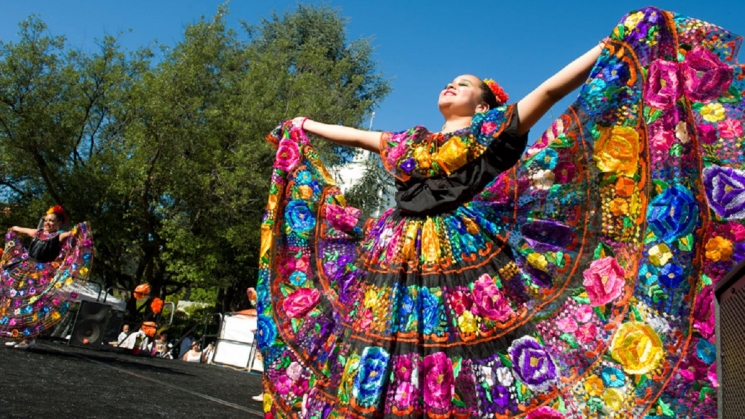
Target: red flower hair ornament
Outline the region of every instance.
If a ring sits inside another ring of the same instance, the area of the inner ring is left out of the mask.
[[[487,78],[482,80],[489,88],[495,96],[499,105],[505,104],[509,99],[508,95],[497,82],[492,79]]]
[[[62,206],[58,205],[55,205],[47,210],[47,215],[51,214],[55,214],[58,218],[63,224],[67,222],[67,216]]]

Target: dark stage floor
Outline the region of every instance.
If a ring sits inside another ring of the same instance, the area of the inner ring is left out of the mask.
[[[141,357],[113,351],[101,351],[70,346],[50,341],[37,340],[37,346],[25,351],[0,346],[0,418],[187,418],[191,419],[212,418],[252,418],[263,417],[261,403],[255,402],[250,397],[261,393],[261,375],[224,367],[180,361]]]

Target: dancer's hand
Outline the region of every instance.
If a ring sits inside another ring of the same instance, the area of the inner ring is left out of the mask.
[[[304,124],[309,118],[305,117],[297,117],[292,120],[293,125],[294,125],[302,129]]]

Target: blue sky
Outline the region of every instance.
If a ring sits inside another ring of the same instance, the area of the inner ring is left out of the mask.
[[[436,131],[443,122],[436,105],[439,92],[445,84],[459,74],[468,73],[496,79],[510,95],[512,101],[518,100],[548,77],[606,36],[622,16],[629,11],[650,5],[647,1],[582,1],[531,0],[481,2],[422,0],[375,0],[371,1],[328,0],[302,2],[306,4],[325,4],[339,11],[340,15],[348,19],[347,39],[370,38],[375,48],[375,59],[383,75],[391,81],[393,90],[375,112],[374,128],[380,130],[399,130],[422,124]],[[157,42],[172,45],[181,40],[185,25],[213,15],[221,1],[205,0],[135,0],[119,1],[97,0],[62,1],[56,0],[0,0],[0,41],[16,41],[17,23],[32,14],[37,14],[49,27],[49,35],[65,35],[71,47],[89,51],[95,49],[95,39],[107,34],[115,35],[121,32],[120,43],[129,50]],[[728,0],[663,0],[653,5],[705,20],[741,34],[745,33],[745,2]],[[299,2],[292,0],[233,0],[229,4],[228,24],[238,29],[240,20],[257,23],[272,12],[292,10]],[[546,128],[552,119],[572,102],[568,97],[554,108],[534,129],[533,138]]]

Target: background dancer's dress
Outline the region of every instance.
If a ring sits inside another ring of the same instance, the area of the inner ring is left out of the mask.
[[[39,230],[26,250],[19,235],[10,230],[6,235],[5,249],[0,262],[0,336],[17,339],[22,338],[32,338],[59,322],[67,312],[70,306],[70,301],[77,297],[70,286],[74,283],[84,283],[88,280],[93,259],[93,243],[89,225],[84,222],[73,227],[71,236],[61,242],[58,237],[61,232],[47,233]]]
[[[619,22],[576,102],[564,112],[514,166],[485,185],[479,173],[490,172],[497,156],[509,160],[502,148],[512,131],[515,107],[506,105],[475,116],[470,130],[434,136],[421,127],[385,135],[381,152],[386,168],[398,181],[397,207],[362,225],[357,210],[348,206],[301,130],[287,122],[267,138],[279,146],[262,233],[259,292],[259,340],[264,360],[265,407],[272,417],[471,417],[581,418],[586,417],[716,417],[716,382],[712,286],[745,255],[745,171],[743,165],[743,73],[736,60],[741,38],[708,23],[651,8],[628,14]],[[443,199],[449,202],[443,207],[426,207]]]

